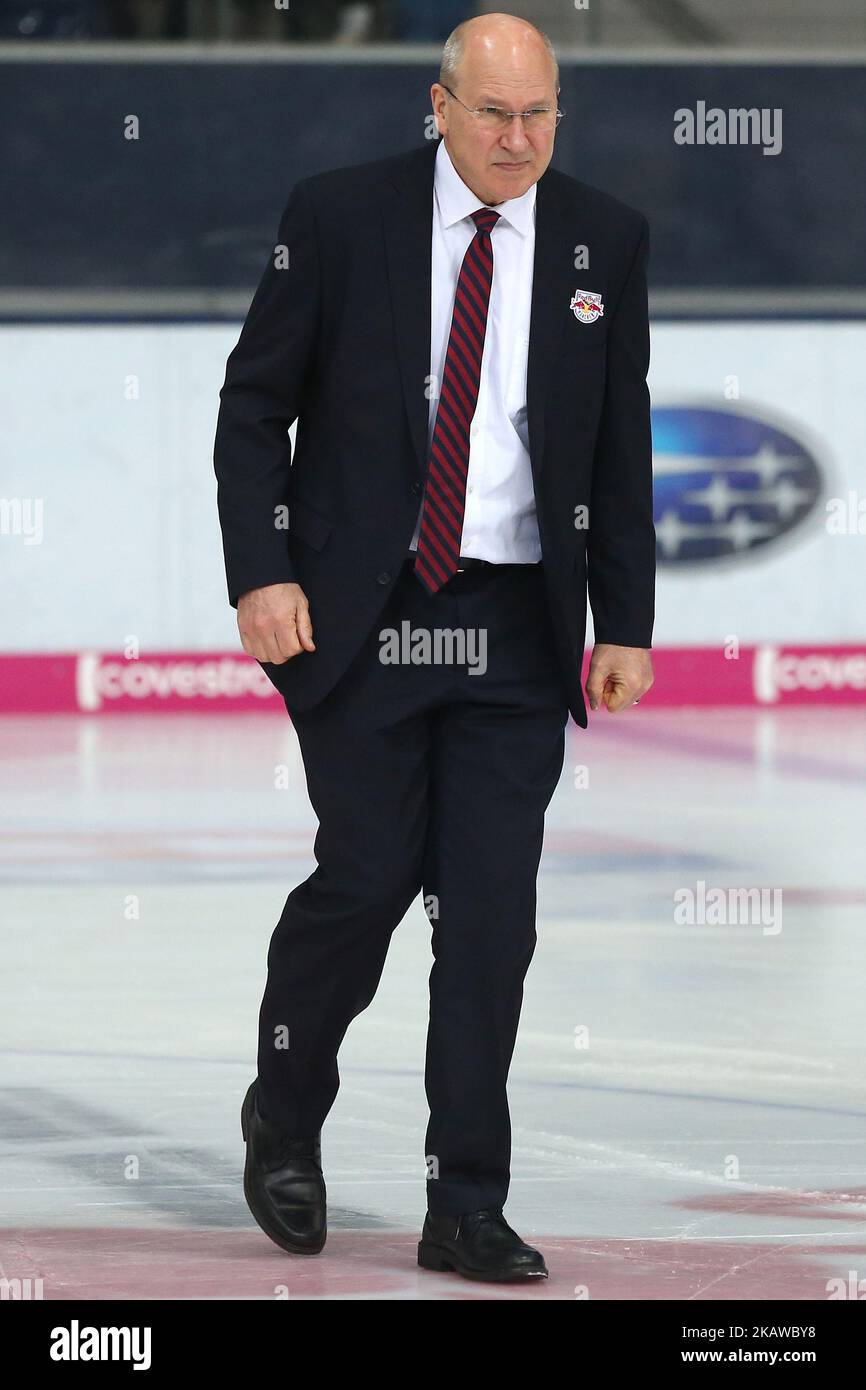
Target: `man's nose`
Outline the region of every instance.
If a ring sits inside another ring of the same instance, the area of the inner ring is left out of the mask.
[[[523,118],[519,115],[513,115],[502,137],[504,143],[509,152],[518,153],[528,147],[529,143],[526,133]]]

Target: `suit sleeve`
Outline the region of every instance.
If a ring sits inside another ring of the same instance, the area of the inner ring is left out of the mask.
[[[289,554],[283,508],[287,508],[291,453],[288,429],[299,413],[304,386],[314,349],[320,302],[319,263],[313,212],[305,180],[294,187],[281,218],[277,240],[252,301],[238,342],[229,356],[220,401],[214,449],[218,512],[222,534],[229,602],[234,608],[245,591],[271,584],[296,581]],[[289,265],[278,267],[278,249]]]
[[[651,647],[654,611],[655,559],[652,489],[652,454],[649,393],[646,380],[649,366],[649,336],[646,271],[650,228],[642,217],[640,237],[608,331],[606,387],[594,460],[587,543],[588,589],[596,642],[644,648]]]

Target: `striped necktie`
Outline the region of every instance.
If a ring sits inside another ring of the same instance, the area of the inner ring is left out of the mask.
[[[470,425],[476,409],[493,271],[492,229],[500,215],[486,206],[471,214],[477,229],[463,259],[457,283],[451,326],[431,447],[414,570],[420,582],[432,595],[445,585],[457,570],[463,525],[470,447]]]

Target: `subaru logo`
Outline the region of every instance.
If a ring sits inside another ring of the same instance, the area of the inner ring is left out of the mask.
[[[693,565],[742,556],[765,547],[801,525],[814,507],[821,491],[821,474],[814,453],[791,432],[736,409],[670,406],[652,410],[654,473],[654,513],[659,565]]]

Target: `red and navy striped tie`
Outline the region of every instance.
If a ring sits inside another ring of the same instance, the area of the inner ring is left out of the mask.
[[[449,338],[432,441],[414,570],[421,583],[431,594],[437,592],[457,571],[464,517],[466,485],[470,450],[470,425],[476,409],[493,271],[493,247],[490,233],[500,215],[489,208],[481,208],[471,214],[477,231],[465,254],[458,279]]]

